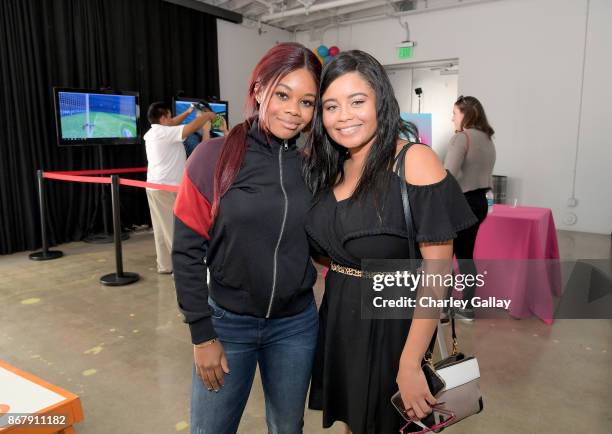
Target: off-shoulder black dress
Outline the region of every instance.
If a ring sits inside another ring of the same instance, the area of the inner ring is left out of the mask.
[[[309,408],[323,410],[323,427],[329,427],[336,421],[346,422],[354,434],[397,434],[403,421],[390,402],[390,398],[397,390],[396,379],[400,358],[410,326],[410,320],[374,319],[361,319],[360,279],[329,270],[325,283],[325,292],[320,311],[319,339],[313,372],[309,402]],[[337,201],[332,190],[324,195],[308,213],[306,228],[313,248],[329,257],[339,265],[360,269],[362,259],[399,259],[408,257],[409,248],[398,177],[392,173],[385,187],[366,196],[358,203],[349,199]],[[454,177],[448,171],[444,179],[434,184],[422,186],[408,185],[409,197],[416,230],[416,242],[435,242],[456,238],[457,232],[470,226],[477,221],[470,209]]]

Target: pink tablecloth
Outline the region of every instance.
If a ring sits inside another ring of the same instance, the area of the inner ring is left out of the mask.
[[[511,300],[511,304],[508,310],[513,317],[524,318],[535,315],[551,325],[553,316],[554,306],[553,296],[561,295],[561,280],[558,245],[555,226],[551,210],[546,208],[526,207],[512,207],[504,205],[494,205],[493,209],[480,227],[476,243],[474,255],[479,272],[487,271],[484,286],[477,289],[476,295],[482,298],[492,297]]]

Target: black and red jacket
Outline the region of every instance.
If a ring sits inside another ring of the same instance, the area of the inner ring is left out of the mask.
[[[310,259],[308,239],[304,227],[306,214],[311,204],[311,194],[301,176],[301,156],[293,141],[285,141],[272,137],[268,140],[254,122],[247,135],[247,148],[244,161],[232,186],[221,199],[218,216],[212,226],[210,214],[213,200],[213,181],[216,164],[225,138],[215,138],[199,145],[188,161],[175,205],[175,223],[172,258],[179,307],[189,325],[193,343],[197,344],[216,337],[208,301],[209,294],[219,306],[234,313],[265,318],[275,318],[295,315],[304,310],[313,299],[312,287],[316,279],[316,271]],[[206,267],[210,274],[210,288],[206,282]]]

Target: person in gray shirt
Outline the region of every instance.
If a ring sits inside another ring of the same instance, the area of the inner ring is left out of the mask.
[[[476,224],[458,233],[453,245],[454,253],[458,261],[459,271],[465,275],[475,275],[477,270],[473,260],[474,247],[479,227],[486,217],[488,209],[486,195],[487,191],[492,188],[492,173],[496,158],[495,146],[492,140],[494,132],[488,121],[483,107],[479,100],[472,96],[460,96],[454,104],[452,120],[456,131],[449,145],[444,164],[446,168],[457,180],[473,212],[479,220]],[[456,318],[470,321],[474,319],[473,307],[470,302],[468,309],[459,309],[455,311]],[[472,301],[476,288],[472,285],[465,288],[463,298]]]

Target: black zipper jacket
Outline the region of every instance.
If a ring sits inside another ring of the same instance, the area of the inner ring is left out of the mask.
[[[232,186],[221,199],[218,216],[212,226],[210,214],[213,200],[213,176],[224,138],[215,138],[199,145],[188,160],[175,205],[175,223],[172,258],[179,307],[190,327],[192,342],[196,344],[217,337],[212,324],[208,295],[212,297],[219,306],[231,312],[263,318],[275,318],[296,315],[305,309],[313,299],[312,287],[316,279],[316,271],[310,259],[308,239],[304,227],[306,214],[311,204],[311,195],[301,176],[301,157],[293,141],[283,141],[274,137],[267,138],[254,122],[247,135],[247,148],[244,161]],[[206,284],[206,266],[210,274],[210,285]]]

